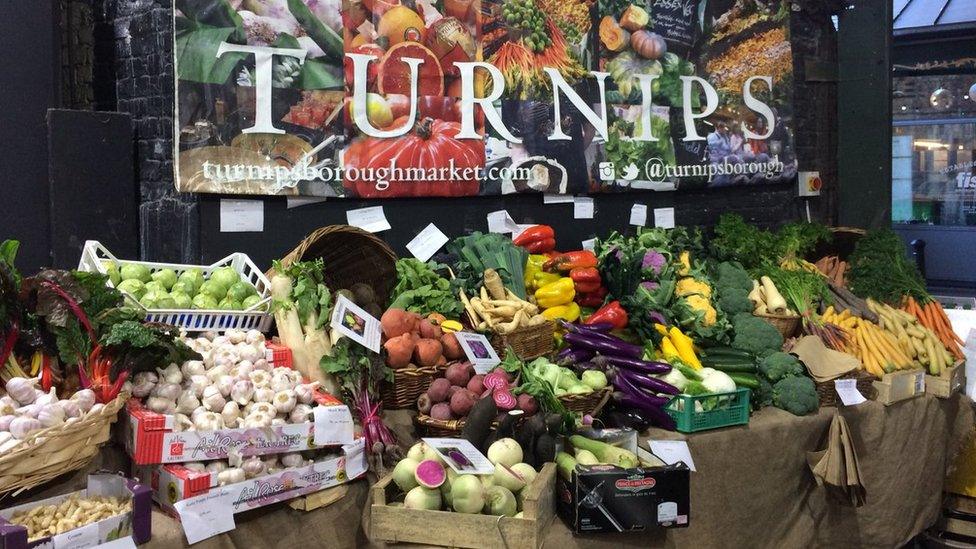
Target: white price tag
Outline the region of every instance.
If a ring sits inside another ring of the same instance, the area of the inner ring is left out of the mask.
[[[501,233],[499,234],[512,233],[517,229],[518,225],[506,210],[500,210],[488,213],[486,217],[488,225],[488,231],[492,233]]]
[[[582,196],[578,196],[573,198],[574,210],[574,219],[592,219],[594,216],[594,202],[592,197]]]
[[[834,382],[836,392],[845,406],[854,406],[867,401],[857,388],[855,379],[836,379]]]
[[[366,458],[365,445],[365,439],[361,438],[352,443],[344,445],[343,449],[346,458],[345,465],[346,475],[348,479],[354,479],[366,472],[368,465]]]
[[[220,232],[262,232],[264,228],[264,202],[259,200],[220,199]]]
[[[319,405],[313,408],[314,428],[313,433],[315,445],[331,445],[348,444],[354,440],[354,427],[353,420],[348,407],[344,405],[326,406]]]
[[[647,221],[647,206],[644,204],[633,204],[631,211],[629,225],[645,226]]]
[[[920,394],[925,392],[925,371],[919,372],[915,374],[915,394]]]
[[[488,340],[484,335],[468,332],[456,332],[455,336],[464,353],[478,374],[485,374],[500,363],[500,359]]]
[[[574,203],[574,198],[572,195],[552,194],[543,194],[543,200],[544,204],[561,204]]]
[[[362,229],[371,233],[379,232],[391,229],[391,226],[386,217],[382,206],[371,207],[349,210],[346,213],[348,224]]]
[[[668,208],[654,208],[654,217],[655,227],[669,229],[675,227],[675,209],[672,207]]]
[[[422,440],[435,450],[445,462],[457,473],[468,473],[481,475],[494,474],[495,467],[472,443],[465,439],[453,438],[423,438]]]
[[[330,326],[343,335],[371,350],[378,353],[380,351],[381,333],[380,321],[344,296],[340,295],[335,304],[330,321]]]
[[[236,529],[233,513],[233,493],[218,488],[202,495],[175,502],[174,507],[179,515],[188,543],[192,545],[196,542]]]
[[[409,242],[406,246],[413,256],[421,261],[428,261],[449,239],[435,224],[431,223]]]
[[[680,462],[685,463],[691,471],[696,471],[693,459],[690,452],[690,449],[686,441],[678,440],[649,440],[650,451],[666,464],[671,465]]]
[[[581,242],[582,249],[590,251],[594,251],[596,242],[596,238],[591,238],[593,239],[588,239]]]

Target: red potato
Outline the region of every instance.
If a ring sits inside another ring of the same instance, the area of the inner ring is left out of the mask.
[[[388,366],[395,369],[408,367],[415,350],[415,343],[410,334],[403,334],[386,341],[383,346],[387,355],[386,361]]]
[[[433,339],[439,339],[442,337],[443,333],[440,327],[435,325],[429,319],[424,319],[419,322],[419,332],[422,337]]]
[[[411,332],[415,332],[419,329],[420,315],[400,309],[388,309],[382,316],[380,320],[383,333],[387,338],[393,338]]]
[[[456,360],[464,357],[464,353],[459,343],[458,342],[454,333],[444,333],[440,339],[444,349],[444,355],[450,360]]]
[[[414,352],[414,359],[417,365],[427,367],[436,365],[442,354],[442,346],[439,340],[429,339],[420,339],[417,343]]]

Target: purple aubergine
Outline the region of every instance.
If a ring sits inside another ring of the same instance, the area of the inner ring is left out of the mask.
[[[672,398],[654,395],[635,389],[615,385],[615,391],[613,395],[615,400],[618,400],[624,396],[634,400],[642,401],[647,407],[651,405],[660,407],[666,405]]]
[[[618,369],[617,376],[622,377],[628,382],[637,388],[644,389],[658,393],[663,393],[673,395],[681,393],[677,388],[670,384],[655,378],[636,373],[623,369]]]
[[[574,324],[562,319],[558,321],[562,327],[568,331],[580,333],[608,333],[613,329],[614,325],[609,322],[604,322],[589,324]]]
[[[630,370],[637,373],[650,374],[662,374],[670,372],[672,368],[668,363],[659,362],[645,361],[633,358],[608,356],[607,360],[611,365]]]
[[[648,416],[651,421],[662,428],[672,431],[676,429],[676,424],[673,418],[660,406],[656,406],[648,404],[642,399],[635,398],[626,394],[620,393],[614,393],[615,403],[625,406],[636,408]]]
[[[618,339],[614,341],[607,338],[611,337],[600,334],[592,334],[566,333],[564,339],[571,347],[586,349],[610,356],[618,356],[634,358],[638,358],[642,355],[643,350],[640,346],[634,345]]]
[[[670,395],[659,395],[654,391],[641,388],[640,385],[633,382],[624,375],[620,375],[618,370],[614,370],[609,373],[610,378],[614,388],[633,397],[641,399],[646,399],[659,405],[663,405],[669,401],[671,397]]]
[[[594,357],[594,352],[586,349],[574,349],[569,346],[557,355],[557,364],[562,365],[570,365],[588,361]]]

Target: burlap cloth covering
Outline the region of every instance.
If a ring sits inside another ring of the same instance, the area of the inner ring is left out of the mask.
[[[964,397],[941,400],[926,396],[888,407],[872,402],[841,410],[848,423],[860,463],[867,499],[865,506],[853,509],[828,498],[823,489],[817,487],[807,464],[807,452],[823,449],[835,408],[824,408],[816,415],[799,418],[771,407],[754,414],[749,425],[690,435],[652,430],[647,439],[688,439],[698,472],[691,475],[692,511],[689,528],[659,532],[573,537],[557,516],[543,547],[563,549],[574,547],[791,547],[899,547],[933,523],[939,515],[944,479],[950,458],[974,429],[972,402]],[[228,548],[336,548],[372,546],[364,534],[369,518],[367,482],[353,482],[346,498],[330,506],[307,513],[279,504],[236,515],[237,530],[193,545],[195,549]],[[153,540],[142,547],[169,548],[186,546],[179,524],[156,510],[153,525]],[[81,475],[74,476],[27,497],[31,500],[71,490],[84,483]],[[399,435],[405,438],[410,432],[408,414],[399,411],[389,416]],[[126,460],[108,448],[95,466],[118,469]],[[0,506],[12,505],[13,501],[1,501]]]

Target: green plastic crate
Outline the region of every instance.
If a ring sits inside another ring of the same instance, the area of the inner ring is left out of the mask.
[[[750,408],[750,388],[740,388],[733,392],[694,396],[684,395],[676,395],[665,408],[666,412],[674,419],[677,425],[677,430],[684,433],[689,433],[737,425],[748,424]],[[718,406],[710,410],[696,411],[695,403],[701,401],[709,401],[716,398],[722,399]]]

